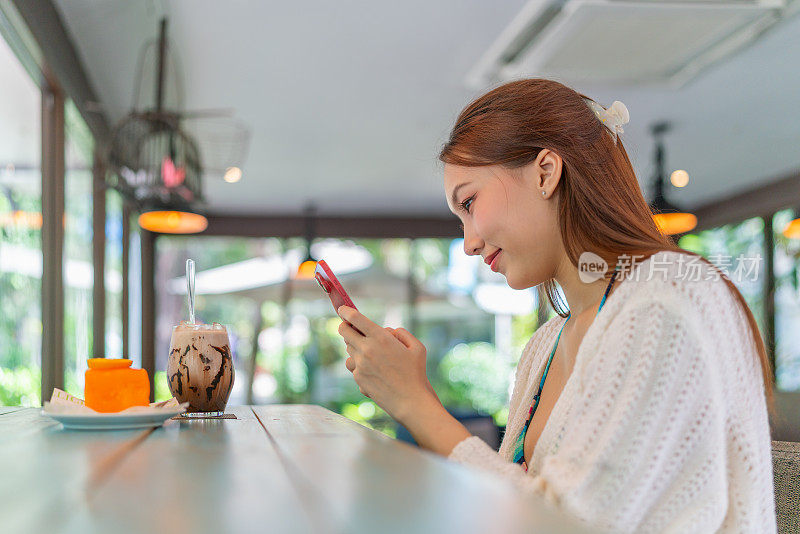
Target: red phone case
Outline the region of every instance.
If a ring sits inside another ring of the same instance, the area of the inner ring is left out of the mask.
[[[357,309],[353,302],[343,287],[330,268],[324,260],[318,260],[315,271],[315,278],[324,291],[328,293],[335,310],[344,305]]]
[[[338,307],[345,305],[357,309],[353,302],[333,272],[324,260],[318,260],[315,271],[315,278],[324,291],[328,294],[331,301],[338,314]],[[358,332],[363,335],[357,328],[353,327]]]

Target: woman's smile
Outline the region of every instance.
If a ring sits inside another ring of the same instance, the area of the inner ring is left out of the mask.
[[[496,267],[496,260],[500,253],[502,249],[497,249],[497,250],[488,256],[484,258],[484,262],[488,265],[490,265],[491,269],[496,272],[497,272]]]

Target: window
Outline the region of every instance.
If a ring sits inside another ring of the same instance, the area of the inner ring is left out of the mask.
[[[729,276],[744,297],[762,332],[764,328],[764,295],[763,290],[765,273],[764,242],[763,234],[764,224],[762,217],[754,217],[738,223],[702,231],[697,234],[687,234],[680,239],[679,246],[693,252],[700,254],[716,265]]]
[[[230,404],[247,402],[248,369],[255,350],[256,358],[251,394],[253,403],[291,402],[320,404],[391,435],[396,425],[370,400],[363,396],[344,365],[347,354],[337,330],[340,323],[329,301],[313,280],[285,282],[287,277],[306,254],[304,239],[283,239],[226,238],[162,236],[157,241],[157,329],[156,399],[169,397],[164,374],[172,325],[187,317],[184,270],[187,257],[196,261],[196,313],[199,321],[226,323],[230,333],[237,375]],[[499,424],[505,424],[509,389],[519,354],[537,326],[533,291],[516,292],[507,287],[501,274],[493,273],[476,257],[465,257],[461,239],[318,239],[312,247],[312,256],[329,261],[361,312],[380,325],[409,328],[428,348],[428,376],[447,407],[456,412],[477,412],[492,415]]]
[[[3,97],[0,102],[0,405],[38,406],[40,402],[42,317],[41,306],[42,247],[41,243],[42,209],[41,186],[41,93],[5,42],[0,37],[0,77],[3,87]]]
[[[105,228],[106,236],[105,259],[105,311],[106,315],[105,330],[106,357],[114,358],[129,357],[123,351],[122,328],[122,251],[123,201],[121,196],[117,191],[110,189],[106,191],[106,217]]]
[[[798,273],[798,261],[800,257],[800,241],[783,236],[782,231],[791,220],[798,216],[798,212],[794,210],[784,210],[776,213],[773,219],[773,229],[775,237],[774,267],[776,280],[775,285],[775,324],[776,338],[775,357],[776,389],[785,391],[800,390],[800,332],[797,327],[800,322],[800,295]]]
[[[92,348],[92,292],[93,288],[92,227],[93,162],[94,140],[87,126],[72,102],[68,101],[65,106],[65,210],[64,233],[64,381],[66,392],[83,397],[84,373],[87,368],[87,359],[94,356]]]
[[[774,241],[775,311],[775,363],[776,389],[785,391],[800,390],[800,338],[797,327],[800,317],[800,296],[798,270],[798,261],[800,257],[800,241],[786,238],[781,232],[796,215],[796,211],[790,209],[776,212],[771,221]],[[764,279],[766,275],[764,254],[763,219],[759,217],[685,236],[680,240],[680,246],[703,255],[712,261],[731,261],[727,266],[730,275],[740,259],[754,260],[758,263],[757,277],[731,277],[744,296],[759,325],[763,335],[765,323],[764,312]]]

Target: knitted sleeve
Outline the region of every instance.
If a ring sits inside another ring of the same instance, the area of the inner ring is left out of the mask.
[[[573,373],[551,414],[555,426],[548,423],[536,448],[530,472],[525,473],[520,466],[509,462],[475,436],[456,445],[449,458],[504,475],[523,488],[543,495],[549,502],[595,527],[621,532],[637,532],[669,530],[677,532],[706,532],[715,530],[725,515],[727,505],[725,444],[720,387],[709,366],[707,346],[691,316],[687,316],[686,307],[668,299],[649,298],[625,304],[596,343],[576,364]]]

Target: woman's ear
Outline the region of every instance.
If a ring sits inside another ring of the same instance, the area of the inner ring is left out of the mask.
[[[536,180],[536,187],[545,192],[544,197],[549,198],[555,190],[560,180],[563,162],[561,157],[553,151],[548,149],[542,149],[537,156],[536,160],[532,164]]]

